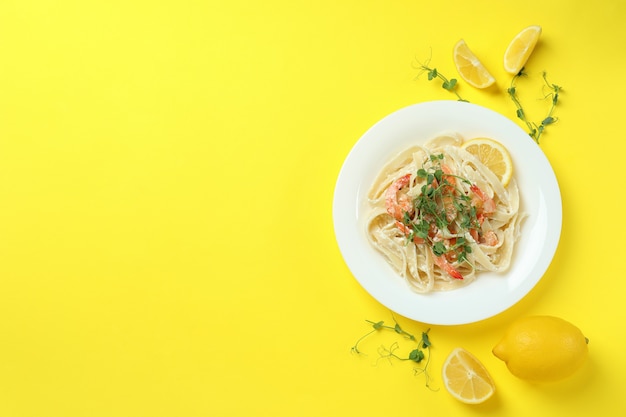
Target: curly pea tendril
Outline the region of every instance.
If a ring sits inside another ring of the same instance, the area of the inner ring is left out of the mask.
[[[558,119],[553,116],[554,112],[559,101],[559,95],[562,90],[561,86],[549,82],[545,71],[542,72],[544,94],[543,99],[550,101],[550,106],[547,115],[538,123],[528,120],[526,113],[519,99],[516,83],[519,78],[528,75],[523,67],[517,74],[513,76],[510,86],[507,90],[507,94],[514,104],[516,108],[516,115],[526,126],[529,135],[538,145],[542,135],[548,126],[556,123]],[[461,97],[457,90],[458,86],[457,78],[449,78],[445,76],[435,68],[429,66],[430,58],[424,63],[419,62],[417,67],[420,71],[417,77],[426,72],[429,81],[440,80],[442,88],[456,95],[458,101],[469,102],[469,101]]]
[[[547,116],[539,124],[529,121],[517,95],[517,90],[515,84],[518,78],[527,75],[523,68],[511,79],[511,86],[506,90],[516,107],[516,116],[525,123],[527,127],[529,135],[538,143],[542,134],[549,125],[553,124],[558,120],[553,115],[559,99],[559,94],[562,89],[560,86],[550,83],[547,79],[547,73],[543,70],[542,75],[545,84],[544,88],[548,88],[548,92],[544,95],[544,99],[548,99],[551,103]]]
[[[429,338],[429,329],[422,333],[419,340],[412,334],[403,329],[394,317],[393,319],[395,324],[393,326],[385,325],[384,321],[375,321],[365,320],[370,324],[372,328],[369,332],[359,338],[351,349],[352,353],[362,354],[358,347],[360,342],[372,334],[382,331],[392,331],[406,339],[417,343],[417,347],[413,349],[405,356],[400,356],[397,352],[400,348],[399,342],[394,342],[388,347],[382,346],[378,349],[379,359],[386,359],[390,360],[395,359],[402,361],[409,361],[418,364],[425,360],[423,367],[418,367],[414,369],[416,375],[420,374],[424,374],[426,379],[426,387],[432,389],[429,384],[430,377],[428,373],[428,368],[430,361],[430,350],[431,342]]]

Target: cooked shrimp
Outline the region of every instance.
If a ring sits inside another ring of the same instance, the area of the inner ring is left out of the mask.
[[[404,220],[405,214],[413,215],[414,211],[414,207],[412,201],[406,193],[400,193],[400,191],[410,183],[411,174],[407,174],[392,183],[387,190],[385,196],[385,202],[387,211],[395,220],[395,224],[398,229],[407,236],[411,234],[411,228],[404,224]],[[424,243],[424,240],[417,236],[413,236],[414,243],[419,244]]]
[[[492,214],[496,211],[496,205],[493,199],[487,195],[484,191],[480,189],[477,185],[474,184],[469,187],[474,194],[474,198],[472,198],[472,205],[476,206],[486,217]]]
[[[486,217],[488,217],[496,211],[496,205],[493,199],[488,196],[484,191],[474,184],[469,187],[474,194],[472,199],[472,203],[477,209],[477,218],[481,227]],[[485,244],[489,246],[495,246],[498,242],[498,238],[494,231],[490,230],[480,233],[477,229],[473,229],[469,232],[476,242]]]
[[[487,230],[483,235],[480,241],[482,243],[483,243],[488,246],[494,246],[498,244],[498,238],[496,234],[493,230]]]
[[[452,193],[453,192],[455,191],[454,187],[456,184],[456,180],[454,175],[451,169],[448,165],[443,164],[442,163],[441,168],[444,174],[441,178],[445,178],[446,182],[449,184],[448,187],[448,191]]]
[[[498,238],[496,234],[493,230],[487,230],[481,234],[478,229],[471,229],[469,232],[472,237],[476,243],[480,243],[484,244],[488,246],[495,246],[498,242]]]
[[[405,213],[411,215],[414,211],[413,203],[406,193],[400,193],[401,189],[407,186],[410,182],[411,174],[406,174],[392,183],[387,190],[385,196],[385,202],[387,211],[396,221],[401,222],[403,221]]]
[[[463,278],[462,274],[450,264],[444,255],[436,256],[433,251],[433,257],[435,264],[453,278],[462,280]]]
[[[400,221],[396,221],[395,224],[398,229],[407,236],[409,236],[412,232],[411,228]],[[412,239],[415,244],[419,244],[426,243],[424,239],[414,234]]]

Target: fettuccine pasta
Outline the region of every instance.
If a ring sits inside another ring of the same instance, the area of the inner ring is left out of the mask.
[[[412,289],[420,293],[455,289],[468,284],[475,280],[480,271],[502,272],[509,268],[515,243],[520,234],[520,223],[524,216],[520,211],[519,189],[513,177],[506,187],[493,172],[461,147],[463,139],[453,135],[437,136],[422,146],[414,146],[398,154],[383,168],[370,189],[368,197],[370,211],[366,223],[366,232],[370,242],[385,258],[395,271],[405,278]]]

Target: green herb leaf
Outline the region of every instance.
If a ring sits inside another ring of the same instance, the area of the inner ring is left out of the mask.
[[[453,91],[455,89],[457,82],[457,80],[455,79],[451,79],[443,82],[442,85],[443,88],[449,91]]]
[[[376,332],[380,329],[390,330],[397,334],[401,334],[404,338],[408,339],[417,344],[409,353],[408,356],[402,356],[398,354],[400,347],[399,342],[393,342],[389,347],[381,346],[378,351],[380,359],[386,359],[390,360],[394,359],[402,361],[410,361],[417,364],[426,359],[425,364],[415,368],[414,369],[416,375],[423,374],[426,379],[426,387],[432,389],[429,385],[430,377],[428,371],[430,360],[430,341],[428,338],[428,333],[430,329],[423,333],[419,341],[411,334],[402,329],[400,325],[394,318],[395,326],[385,326],[383,321],[374,322],[369,320],[365,320],[375,328],[359,338],[351,350],[358,355],[362,353],[358,348],[359,343],[368,336]]]
[[[440,169],[436,169],[433,175],[439,184],[440,183],[442,182],[443,171]]]
[[[421,362],[425,357],[424,353],[422,350],[418,349],[413,349],[409,354],[409,359],[417,363]]]
[[[419,63],[418,69],[420,70],[420,74],[418,76],[425,71],[427,73],[427,77],[429,81],[439,78],[442,82],[442,88],[456,95],[459,102],[460,101],[467,102],[467,100],[463,99],[459,94],[457,90],[458,84],[456,78],[448,79],[435,68],[430,68],[428,65],[417,62]]]
[[[513,77],[511,84],[507,91],[516,108],[517,117],[523,121],[527,127],[528,133],[538,144],[541,136],[545,131],[546,126],[553,124],[556,120],[556,118],[552,117],[559,99],[559,93],[562,88],[558,85],[549,83],[547,79],[547,75],[545,71],[542,74],[545,86],[550,90],[543,98],[551,98],[551,104],[547,115],[538,126],[527,119],[526,115],[516,93],[515,83],[519,77],[527,75],[525,74],[523,69]]]
[[[430,225],[425,221],[419,221],[415,223],[413,223],[413,229],[415,234],[419,237],[425,240],[428,239],[428,233],[430,229]]]
[[[423,348],[427,348],[431,346],[431,343],[429,339],[428,332],[429,334],[430,329],[425,332],[422,332],[422,346]]]
[[[433,252],[436,256],[440,256],[446,253],[448,251],[447,250],[445,246],[442,242],[436,242],[433,246],[432,248]]]

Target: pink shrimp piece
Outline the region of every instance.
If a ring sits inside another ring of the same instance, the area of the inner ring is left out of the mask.
[[[405,213],[412,215],[414,211],[414,207],[409,197],[404,193],[400,194],[400,190],[405,187],[410,183],[410,174],[407,174],[393,182],[386,191],[385,198],[387,212],[397,221],[395,223],[399,230],[407,236],[411,234],[411,229],[403,223],[404,219]],[[417,244],[425,243],[423,239],[417,236],[413,236],[413,242]]]
[[[470,235],[471,235],[475,242],[479,243],[480,242],[480,238],[479,234],[478,229],[473,228],[469,230]]]
[[[496,208],[494,200],[487,195],[484,191],[474,184],[469,187],[474,194],[472,199],[472,203],[478,210],[477,217],[478,221],[481,226],[486,218],[495,212]],[[476,229],[470,230],[470,234],[476,242],[485,244],[489,246],[495,246],[498,242],[498,238],[494,231],[490,230],[481,233]]]
[[[405,213],[413,214],[413,205],[409,197],[405,194],[399,194],[400,190],[405,187],[410,183],[411,174],[406,174],[393,182],[386,191],[385,200],[387,212],[397,221],[402,222]]]
[[[452,171],[448,165],[442,164],[441,167],[442,170],[445,175],[444,176],[449,185],[449,187],[456,185],[456,180]],[[451,189],[450,192],[454,192],[454,188]]]
[[[482,213],[487,216],[493,214],[496,210],[496,205],[493,199],[489,197],[486,193],[474,184],[470,186],[471,190],[477,198],[472,198],[472,204],[476,206],[477,208],[482,209]]]
[[[462,274],[451,265],[445,257],[445,255],[437,256],[433,253],[434,260],[435,264],[453,278],[462,280],[463,278]]]
[[[480,241],[480,242],[485,244],[489,246],[494,246],[498,244],[498,238],[496,234],[493,230],[487,230],[483,235]]]
[[[495,246],[498,242],[498,238],[496,234],[493,230],[484,231],[481,236],[478,229],[473,228],[469,230],[469,232],[475,242],[485,244],[489,246]],[[480,215],[479,217],[479,221],[482,225],[483,219],[484,221],[484,216]]]
[[[395,223],[399,230],[403,233],[408,236],[411,232],[410,228],[400,221],[396,221]],[[414,235],[412,241],[416,244],[421,244],[425,242],[424,239],[418,236]]]

